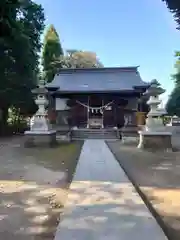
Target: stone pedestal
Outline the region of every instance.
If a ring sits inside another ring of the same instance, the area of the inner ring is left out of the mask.
[[[30,131],[26,131],[25,134],[25,147],[51,147],[56,146],[57,143],[56,138],[56,131],[50,130],[52,131],[41,132],[35,131],[37,132]]]
[[[138,148],[143,149],[155,150],[158,151],[158,150],[162,151],[162,150],[166,151],[170,151],[172,150],[171,137],[172,134],[168,132],[151,132],[139,131],[139,138],[140,136]]]

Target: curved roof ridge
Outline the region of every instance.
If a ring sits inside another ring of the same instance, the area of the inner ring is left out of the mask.
[[[59,73],[57,75],[61,74],[62,73],[70,73],[79,72],[77,73],[82,72],[103,72],[114,71],[118,72],[127,71],[137,71],[139,66],[128,66],[126,67],[110,67],[94,68],[64,68],[60,69]]]

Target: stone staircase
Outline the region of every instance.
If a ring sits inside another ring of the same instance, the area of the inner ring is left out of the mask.
[[[76,129],[71,131],[71,139],[74,140],[79,140],[92,139],[96,139],[113,140],[117,140],[121,138],[121,136],[118,130],[114,129]]]
[[[125,127],[121,129],[122,135],[122,136],[127,137],[138,137],[138,132],[140,129],[136,126],[127,126],[129,127]]]

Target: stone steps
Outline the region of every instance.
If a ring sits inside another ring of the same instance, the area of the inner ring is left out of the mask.
[[[58,141],[66,141],[71,139],[74,140],[78,140],[95,139],[112,140],[116,140],[121,139],[121,135],[124,137],[138,137],[137,128],[128,128],[120,130],[115,129],[111,128],[100,129],[96,129],[88,128],[90,129],[84,128],[77,128],[79,129],[66,130],[68,129],[62,130],[64,129],[57,129],[57,132],[56,137]]]
[[[75,130],[72,130],[71,132],[71,136],[72,140],[78,140],[93,139],[97,139],[112,140],[116,140],[120,139],[119,133],[118,130],[112,129],[79,129]]]
[[[138,132],[139,130],[137,126],[130,126],[122,128],[121,132],[122,130],[122,136],[127,137],[137,137],[139,135]]]

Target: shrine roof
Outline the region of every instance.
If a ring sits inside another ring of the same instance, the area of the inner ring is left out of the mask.
[[[78,69],[62,69],[59,74],[57,74],[52,82],[45,86],[49,89],[54,89],[60,92],[103,92],[126,91],[132,91],[137,88],[146,88],[150,85],[142,80],[137,67],[115,67],[113,68],[98,68],[84,69],[86,68]]]

